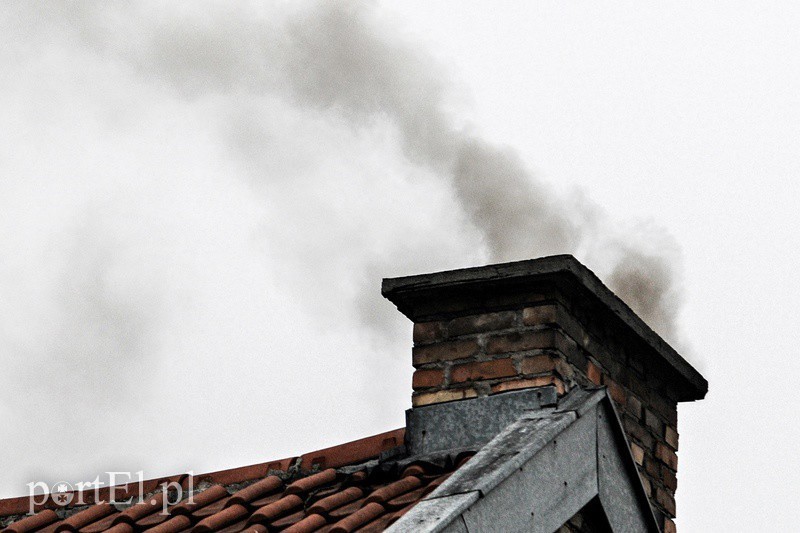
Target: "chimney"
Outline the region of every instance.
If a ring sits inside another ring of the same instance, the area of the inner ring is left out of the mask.
[[[664,531],[674,530],[678,439],[677,402],[703,399],[708,389],[707,381],[589,270],[569,254],[503,264],[383,280],[382,293],[413,321],[413,412],[448,402],[493,396],[512,390],[537,389],[560,397],[575,388],[607,387],[623,425],[642,483]]]

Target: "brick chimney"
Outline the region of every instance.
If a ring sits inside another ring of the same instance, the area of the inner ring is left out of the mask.
[[[674,530],[678,438],[677,425],[677,402],[703,399],[708,389],[707,381],[589,270],[572,256],[564,255],[511,263],[384,280],[381,292],[414,322],[412,359],[414,368],[412,403],[414,407],[487,396],[513,390],[552,387],[561,395],[576,387],[606,386],[621,418],[642,482],[664,531]]]

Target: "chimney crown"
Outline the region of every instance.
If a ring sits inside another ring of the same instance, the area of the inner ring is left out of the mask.
[[[577,319],[590,335],[602,344],[625,345],[632,351],[629,362],[634,368],[643,367],[660,372],[666,393],[677,401],[702,400],[709,389],[707,380],[639,317],[586,267],[571,255],[559,255],[536,259],[404,277],[383,279],[382,294],[396,305],[398,309],[415,323],[415,345],[446,337],[453,339],[461,337],[460,333],[497,331],[514,327],[514,309],[520,313],[523,325],[560,318],[546,314],[562,314],[570,322]],[[450,344],[452,360],[465,358],[474,347],[467,342]],[[563,330],[566,324],[555,324]],[[425,361],[424,349],[420,359]]]

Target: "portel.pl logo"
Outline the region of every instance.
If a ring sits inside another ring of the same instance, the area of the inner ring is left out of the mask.
[[[29,499],[29,505],[28,514],[34,514],[36,509],[46,505],[49,501],[59,507],[75,506],[105,502],[117,505],[126,506],[145,501],[144,482],[144,471],[132,472],[106,472],[107,481],[101,480],[99,474],[93,481],[76,483],[75,486],[65,481],[60,481],[50,485],[41,481],[27,483]],[[174,481],[166,481],[160,484],[160,491],[165,493],[162,503],[162,513],[167,514],[168,506],[183,500],[184,490],[188,493],[187,503],[193,503],[193,471],[186,472],[187,485],[184,489],[181,483]],[[125,496],[132,493],[136,495],[125,498],[117,498],[117,496]],[[107,487],[102,498],[100,492],[102,487]],[[153,498],[151,503],[156,504],[158,500]],[[137,486],[138,490],[129,490]]]

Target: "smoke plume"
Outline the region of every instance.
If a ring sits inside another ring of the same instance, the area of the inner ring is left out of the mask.
[[[270,6],[256,5],[81,2],[43,5],[19,2],[8,7],[0,20],[5,98],[0,136],[0,250],[9,260],[0,265],[0,358],[8,386],[0,395],[8,447],[37,455],[25,468],[8,466],[8,495],[20,493],[19,480],[53,476],[89,479],[111,467],[136,471],[143,460],[166,473],[185,467],[212,469],[201,457],[223,455],[233,466],[261,460],[265,440],[275,456],[319,443],[296,438],[303,432],[337,439],[340,424],[318,426],[337,417],[334,407],[294,405],[291,449],[269,428],[288,425],[268,406],[228,391],[268,390],[272,398],[293,398],[298,382],[336,383],[338,410],[356,409],[365,392],[380,399],[388,385],[374,376],[405,372],[407,360],[392,352],[391,338],[406,338],[404,322],[379,295],[379,277],[571,252],[589,264],[657,331],[674,340],[677,302],[673,246],[663,236],[621,235],[597,205],[559,197],[529,170],[514,149],[492,143],[450,110],[457,88],[428,53],[399,38],[372,3],[326,2]],[[200,443],[205,423],[221,434],[239,434],[247,423],[259,437],[232,456],[226,439]],[[183,407],[179,425],[150,418],[165,401]],[[364,373],[345,375],[335,354],[344,354]],[[88,459],[75,451],[86,438],[95,444]],[[52,473],[53,458],[67,453],[59,462],[73,469]],[[377,355],[352,353],[372,340]],[[169,459],[175,442],[188,465]],[[63,413],[49,403],[77,398]],[[379,403],[363,425],[382,418]]]

